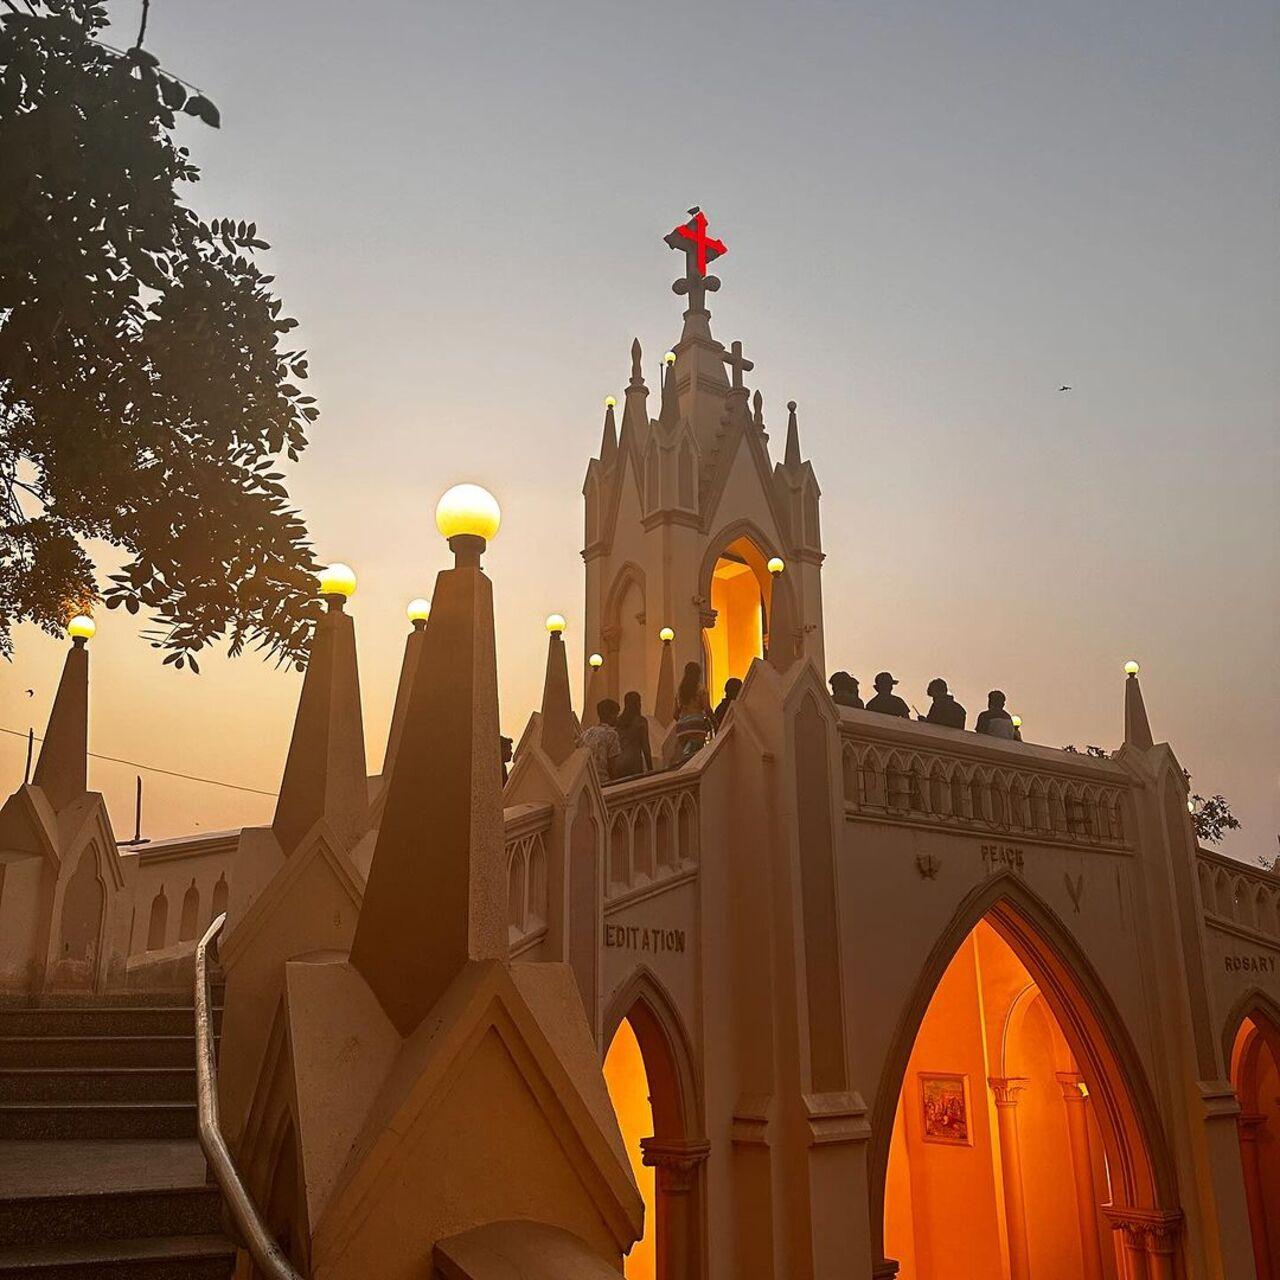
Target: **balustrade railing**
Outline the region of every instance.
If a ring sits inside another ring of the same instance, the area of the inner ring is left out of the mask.
[[[1260,935],[1280,946],[1280,875],[1201,848],[1196,862],[1204,912],[1210,923],[1225,923]]]
[[[509,945],[513,954],[528,948],[545,934],[548,919],[547,838],[552,819],[551,805],[526,805],[507,812],[505,834],[508,886],[508,913]]]
[[[841,726],[842,775],[846,814],[852,818],[886,818],[945,828],[958,828],[1085,846],[1120,849],[1128,847],[1124,824],[1124,797],[1128,781],[1116,766],[1113,781],[1104,762],[1090,760],[1085,768],[1054,770],[1040,752],[1023,760],[1006,760],[991,752],[978,759],[925,743],[890,742],[863,738],[847,724]]]
[[[610,786],[604,793],[608,821],[606,903],[691,871],[698,864],[700,815],[697,772],[661,773]]]

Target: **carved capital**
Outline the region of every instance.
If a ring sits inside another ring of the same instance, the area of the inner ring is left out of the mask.
[[[1183,1215],[1178,1211],[1172,1211],[1125,1208],[1104,1208],[1104,1212],[1115,1230],[1122,1232],[1126,1247],[1132,1252],[1150,1255],[1170,1255],[1175,1252],[1180,1234]]]
[[[1259,1138],[1259,1130],[1266,1124],[1267,1118],[1264,1114],[1247,1114],[1243,1112],[1237,1116],[1237,1124],[1241,1142],[1257,1142]]]
[[[655,1169],[658,1189],[666,1193],[685,1194],[692,1190],[696,1183],[697,1172],[708,1156],[711,1144],[705,1139],[662,1139],[655,1137],[641,1138],[642,1159],[644,1164]]]
[[[1056,1077],[1061,1087],[1064,1100],[1069,1103],[1083,1103],[1087,1095],[1084,1085],[1083,1077],[1075,1072],[1056,1072]]]
[[[873,1264],[872,1273],[872,1280],[895,1280],[899,1272],[900,1264],[898,1260],[887,1258]]]
[[[996,1107],[1012,1107],[1016,1106],[1020,1092],[1028,1085],[1028,1077],[990,1077],[988,1083],[994,1093],[994,1099]]]

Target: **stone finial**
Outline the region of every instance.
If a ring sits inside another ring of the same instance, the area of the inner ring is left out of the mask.
[[[291,854],[318,819],[323,817],[348,850],[355,845],[368,828],[368,789],[354,622],[339,605],[331,604],[316,624],[272,828],[285,855]]]
[[[630,387],[644,387],[642,368],[642,349],[638,338],[634,338],[631,347],[631,362]]]
[[[558,631],[551,631],[548,638],[549,642],[541,710],[540,743],[543,750],[557,765],[563,763],[574,750],[577,736],[577,725],[572,708],[566,652],[562,634]]]
[[[744,386],[744,373],[754,370],[754,363],[743,355],[741,341],[735,340],[731,345],[729,351],[722,353],[722,361],[731,368],[731,386],[733,390],[742,390]]]
[[[765,425],[763,415],[763,398],[761,392],[757,389],[753,394],[752,400],[753,420],[756,427],[762,431]]]
[[[1137,663],[1130,662],[1127,668],[1125,687],[1125,719],[1124,744],[1143,749],[1153,747],[1153,738],[1138,678]]]
[[[506,885],[492,585],[478,564],[467,562],[438,575],[395,767],[387,782],[386,802],[350,956],[402,1037],[411,1033],[469,960],[502,959],[507,953]]]
[[[802,461],[798,437],[797,404],[793,399],[787,403],[788,415],[788,423],[784,456],[784,465],[799,467]]]
[[[83,639],[76,638],[68,651],[32,782],[42,790],[56,813],[87,793],[88,651]]]

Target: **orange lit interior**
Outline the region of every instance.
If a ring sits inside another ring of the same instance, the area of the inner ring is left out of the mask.
[[[900,1260],[899,1280],[972,1280],[977,1277],[1048,1280],[1117,1279],[1115,1250],[1101,1206],[1110,1199],[1105,1154],[1092,1106],[1060,1028],[1029,972],[994,928],[982,921],[959,948],[935,991],[915,1042],[899,1096],[886,1183],[885,1255]],[[950,1114],[967,1097],[965,1128],[938,1120],[939,1108]],[[996,1095],[1015,1098],[1011,1115],[999,1116]],[[926,1091],[934,1117],[926,1134]],[[1013,1091],[988,1082],[1014,1081]]]
[[[654,1169],[642,1164],[640,1139],[654,1135],[654,1125],[649,1084],[639,1043],[630,1022],[625,1019],[619,1024],[604,1061],[604,1076],[630,1162],[644,1202],[645,1230],[625,1260],[624,1269],[627,1280],[655,1280],[656,1271],[654,1226],[656,1218]]]
[[[771,585],[762,554],[749,539],[741,538],[729,544],[716,563],[711,582],[710,604],[716,615],[715,625],[704,631],[709,667],[708,692],[714,706],[723,696],[725,682],[731,678],[744,678],[753,659],[763,656],[767,594]]]
[[[1244,1019],[1234,1042],[1231,1064],[1231,1079],[1237,1093],[1242,1113],[1239,1119],[1242,1165],[1258,1280],[1280,1280],[1280,1027],[1257,1014]]]

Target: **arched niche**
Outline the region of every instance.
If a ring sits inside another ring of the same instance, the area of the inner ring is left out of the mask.
[[[1014,877],[1002,874],[974,891],[962,904],[929,955],[916,988],[904,1009],[882,1070],[873,1111],[869,1175],[870,1217],[875,1255],[885,1275],[891,1274],[885,1255],[885,1214],[890,1152],[899,1128],[895,1125],[908,1065],[930,1003],[961,948],[967,945],[980,922],[988,926],[1023,967],[1056,1027],[1091,1105],[1098,1141],[1104,1150],[1111,1197],[1107,1220],[1124,1236],[1123,1248],[1138,1248],[1124,1229],[1125,1221],[1159,1221],[1175,1234],[1180,1217],[1173,1168],[1151,1091],[1131,1041],[1101,981],[1058,918]],[[992,1078],[977,1095],[974,1080],[969,1080],[970,1106],[983,1101]],[[1000,1062],[998,1044],[990,1061]],[[1012,1093],[997,1095],[1011,1101]]]

